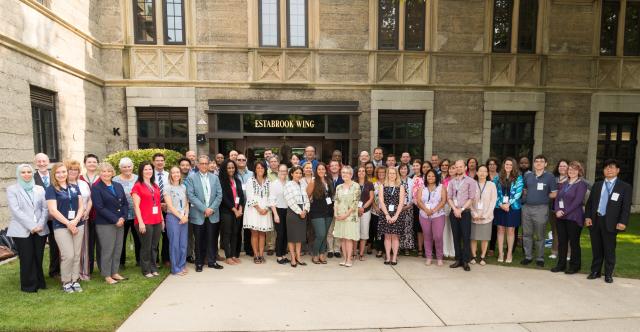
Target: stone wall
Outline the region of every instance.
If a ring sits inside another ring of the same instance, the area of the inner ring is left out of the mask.
[[[485,11],[485,4],[489,2],[482,0],[448,0],[438,2],[437,13],[437,34],[435,37],[434,45],[436,50],[446,52],[482,52],[484,47]]]
[[[550,53],[590,55],[594,44],[594,31],[597,18],[597,13],[593,1],[578,1],[574,2],[566,1],[550,1],[549,18],[548,49]]]
[[[577,160],[586,164],[589,134],[591,99],[591,94],[587,93],[555,93],[547,92],[546,95],[544,124],[543,153],[549,160],[549,166],[554,165],[560,159]]]
[[[369,49],[369,0],[324,0],[319,2],[319,27],[320,29],[319,42],[319,48],[356,49]]]
[[[483,92],[449,91],[436,91],[434,105],[434,135],[433,152],[439,154],[440,158],[446,158],[453,160],[460,158],[463,159],[473,156],[480,158],[482,154]]]
[[[231,46],[246,47],[248,43],[247,12],[247,4],[250,1],[227,0],[205,1],[200,0],[195,2],[196,40],[197,44],[204,45]]]

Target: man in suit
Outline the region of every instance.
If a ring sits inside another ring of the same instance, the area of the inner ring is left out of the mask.
[[[164,201],[165,186],[169,185],[169,172],[164,170],[165,164],[165,156],[161,153],[157,153],[153,155],[152,160],[154,166],[155,180],[160,189],[162,203],[161,204],[161,209],[164,217],[166,217],[167,209],[166,203]],[[168,236],[167,236],[166,227],[162,232],[162,243],[161,252],[160,256],[163,264],[168,267],[170,264],[169,249],[170,245]]]
[[[189,176],[186,181],[187,195],[190,203],[189,220],[192,225],[195,238],[195,258],[196,272],[201,272],[206,258],[209,268],[220,269],[224,268],[216,262],[216,258],[218,251],[219,223],[220,219],[219,209],[222,199],[222,190],[218,177],[212,174],[208,170],[208,166],[210,161],[208,156],[203,155],[198,158],[198,166],[199,172]]]
[[[374,167],[378,168],[376,167],[384,166],[383,155],[383,151],[382,147],[376,147],[373,151],[373,159]]]
[[[604,181],[597,181],[592,188],[585,210],[585,226],[589,227],[593,257],[591,269],[588,279],[595,279],[601,276],[602,265],[604,260],[605,282],[610,283],[614,282],[612,276],[616,261],[615,251],[617,233],[625,230],[629,220],[632,196],[632,189],[630,185],[617,178],[620,170],[617,160],[610,159],[605,161],[603,165]]]
[[[50,159],[45,153],[39,153],[35,155],[34,161],[37,169],[34,175],[35,184],[41,186],[45,189],[51,184],[51,176],[49,169]],[[52,230],[48,235],[49,250],[50,254],[49,271],[49,275],[51,278],[60,276],[60,256],[59,249],[55,240],[54,233]],[[48,218],[47,224],[49,229],[53,230],[52,220]]]

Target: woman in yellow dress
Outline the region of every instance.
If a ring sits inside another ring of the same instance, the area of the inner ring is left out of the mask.
[[[333,234],[334,238],[340,238],[342,250],[344,254],[344,261],[339,264],[342,266],[351,267],[354,247],[353,242],[360,240],[360,229],[358,213],[358,204],[360,197],[360,186],[352,181],[353,175],[353,169],[348,165],[342,167],[341,175],[344,182],[336,187],[334,212],[335,224]]]

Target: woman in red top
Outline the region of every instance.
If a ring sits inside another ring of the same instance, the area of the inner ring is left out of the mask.
[[[146,161],[140,164],[138,171],[138,179],[132,189],[131,193],[134,204],[135,218],[134,224],[137,225],[140,236],[141,243],[140,254],[140,264],[143,275],[149,278],[159,275],[156,259],[159,240],[164,227],[164,222],[161,210],[161,201],[160,188],[155,184],[155,180],[153,168],[150,162]]]

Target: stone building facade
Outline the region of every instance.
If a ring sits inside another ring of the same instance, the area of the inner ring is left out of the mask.
[[[316,144],[324,157],[334,148],[342,148],[353,161],[358,151],[381,145],[389,152],[399,153],[408,148],[418,159],[436,152],[442,157],[453,158],[546,154],[553,166],[560,158],[584,162],[589,180],[598,176],[597,164],[605,157],[619,157],[629,166],[625,176],[639,188],[637,141],[640,104],[640,40],[637,1],[561,0],[164,0],[1,0],[0,10],[7,21],[0,28],[0,225],[6,222],[8,213],[4,188],[13,182],[16,163],[32,162],[35,150],[50,149],[58,160],[81,157],[89,151],[103,157],[118,150],[150,146],[192,149],[209,154],[234,148],[254,154],[267,147],[299,149],[304,144]],[[313,121],[315,128],[274,128],[260,131],[256,119],[293,119]],[[38,93],[50,94],[52,113],[36,108]],[[640,204],[640,190],[634,190],[634,202]],[[49,129],[45,120],[54,119]]]

